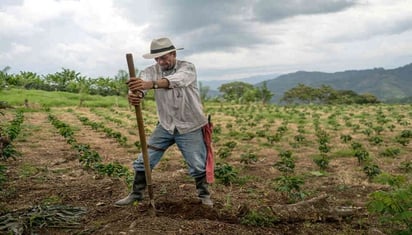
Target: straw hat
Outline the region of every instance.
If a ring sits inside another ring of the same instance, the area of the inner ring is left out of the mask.
[[[145,54],[144,53],[143,58],[148,59],[152,59],[163,56],[164,55],[177,50],[181,50],[184,48],[175,48],[175,47],[169,38],[161,38],[157,39],[153,39],[151,43],[150,49],[150,53]]]

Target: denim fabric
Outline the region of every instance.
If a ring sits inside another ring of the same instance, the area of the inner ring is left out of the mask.
[[[160,125],[157,126],[148,140],[148,146],[152,146],[153,148],[149,147],[148,150],[151,170],[155,167],[163,156],[166,149],[175,143],[181,152],[189,168],[189,173],[192,177],[196,178],[205,176],[206,166],[206,149],[203,138],[202,127],[196,130],[185,134],[179,134],[176,130],[172,135]],[[142,154],[141,152],[133,163],[133,167],[135,171],[145,171]]]

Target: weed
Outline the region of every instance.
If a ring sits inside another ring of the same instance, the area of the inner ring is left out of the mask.
[[[241,220],[241,223],[245,225],[253,226],[266,227],[274,226],[275,224],[279,222],[279,219],[272,214],[270,208],[268,208],[265,210],[257,211],[253,210],[249,211]]]

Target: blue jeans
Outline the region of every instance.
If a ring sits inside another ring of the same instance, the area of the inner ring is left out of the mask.
[[[148,151],[151,169],[153,169],[158,163],[168,148],[175,143],[181,152],[189,168],[189,173],[192,177],[196,178],[205,176],[206,168],[206,156],[207,152],[203,137],[202,128],[196,130],[185,134],[179,134],[176,129],[175,133],[171,134],[159,124],[152,133],[148,141]],[[145,171],[142,154],[141,152],[133,163],[133,167],[135,171]]]

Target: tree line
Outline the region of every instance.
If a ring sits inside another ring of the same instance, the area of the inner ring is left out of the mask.
[[[12,87],[26,89],[32,89],[50,91],[61,91],[75,93],[97,95],[107,96],[111,95],[120,96],[127,94],[128,89],[125,83],[129,79],[128,72],[120,69],[117,74],[113,78],[107,77],[90,78],[82,75],[76,71],[64,68],[60,71],[53,74],[41,75],[31,72],[26,72],[22,71],[17,74],[9,74],[8,71],[11,67],[7,66],[0,73],[0,90],[7,87]],[[373,94],[358,94],[351,90],[336,90],[329,86],[325,85],[318,88],[311,87],[300,83],[296,86],[285,92],[281,101],[287,104],[362,104],[379,103],[379,100]],[[267,87],[265,81],[261,86],[256,86],[244,82],[236,81],[223,84],[218,88],[221,95],[215,99],[235,103],[246,103],[259,102],[265,104],[270,103],[274,95]],[[208,96],[209,87],[203,85],[199,81],[199,89],[202,100],[211,100]]]
[[[17,74],[9,74],[10,67],[8,66],[0,71],[0,89],[8,87],[12,87],[26,89],[32,89],[50,91],[61,91],[75,93],[81,93],[106,96],[113,95],[122,95],[127,93],[127,87],[125,83],[128,79],[128,73],[123,70],[119,70],[117,74],[113,78],[105,77],[92,78],[81,75],[81,73],[68,69],[64,68],[60,71],[53,74],[41,75],[31,72],[22,71]]]
[[[282,103],[289,104],[365,104],[378,103],[380,102],[377,97],[369,93],[359,94],[351,90],[336,90],[326,84],[318,88],[312,87],[299,83],[298,85],[285,92],[281,100]],[[250,84],[236,81],[224,84],[218,88],[222,95],[222,98],[226,101],[238,103],[258,102],[269,103],[274,95],[267,87],[265,82],[260,86],[254,86]]]

